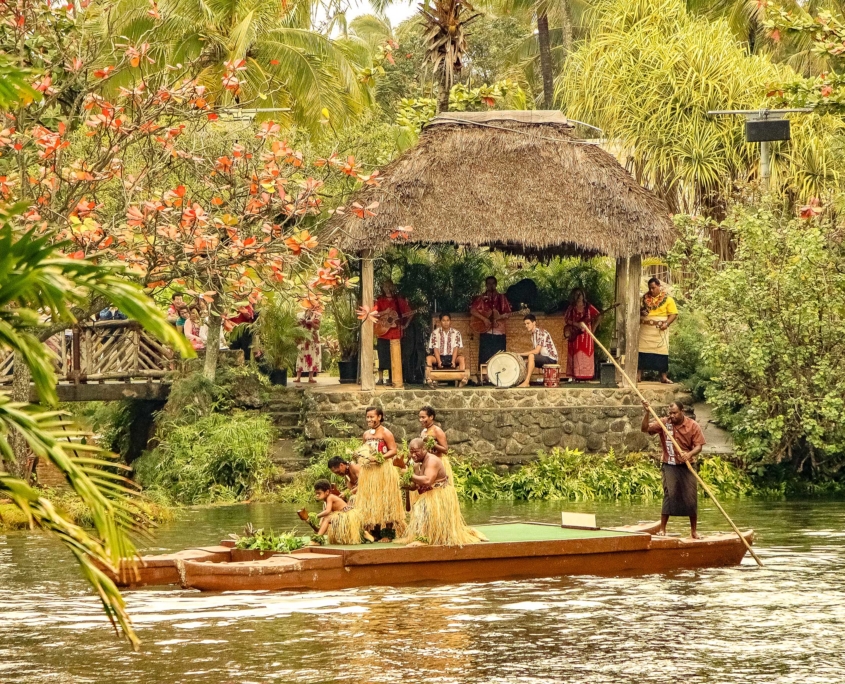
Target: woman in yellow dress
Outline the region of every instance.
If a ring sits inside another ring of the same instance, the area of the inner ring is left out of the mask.
[[[668,377],[669,339],[668,329],[677,318],[678,312],[674,299],[663,290],[659,279],[652,277],[648,282],[648,291],[642,296],[641,307],[638,368],[638,381],[642,381],[642,371],[647,370],[660,372],[660,381],[671,385],[671,381]]]

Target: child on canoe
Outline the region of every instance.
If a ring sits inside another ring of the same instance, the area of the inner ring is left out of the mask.
[[[374,541],[373,537],[364,529],[360,512],[350,505],[342,498],[331,492],[332,486],[328,480],[322,479],[315,482],[314,489],[316,499],[324,503],[324,510],[318,514],[317,518],[321,521],[317,535],[327,535],[329,544],[350,545],[362,543],[362,539],[369,541]]]

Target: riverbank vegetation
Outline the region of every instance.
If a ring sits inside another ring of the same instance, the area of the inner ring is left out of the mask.
[[[652,501],[662,496],[660,467],[655,455],[639,453],[618,454],[612,451],[606,454],[586,454],[577,450],[555,448],[548,452],[540,451],[536,459],[519,466],[502,469],[479,457],[450,455],[456,488],[461,499],[466,502],[494,499],[571,501]],[[360,443],[354,439],[327,439],[325,452],[313,460],[309,467],[296,475],[292,483],[281,488],[270,496],[271,500],[293,503],[305,503],[313,499],[313,483],[324,478],[335,482],[341,487],[345,484],[327,468],[326,463],[333,456],[348,456]],[[719,498],[732,498],[775,493],[757,486],[743,469],[719,457],[706,457],[701,460],[700,474]]]

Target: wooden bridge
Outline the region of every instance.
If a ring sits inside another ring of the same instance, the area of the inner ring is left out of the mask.
[[[51,337],[45,343],[54,353],[58,383],[57,388],[60,401],[89,401],[114,400],[126,398],[165,399],[169,389],[167,378],[178,362],[173,352],[150,335],[135,321],[122,320],[85,323]],[[0,391],[12,385],[14,360],[12,353],[0,352]]]

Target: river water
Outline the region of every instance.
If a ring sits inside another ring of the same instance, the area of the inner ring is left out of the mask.
[[[240,593],[206,594],[167,587],[127,592],[127,603],[143,645],[135,654],[113,634],[70,557],[57,543],[37,533],[0,534],[0,682],[230,683],[269,682],[510,683],[545,682],[779,682],[845,682],[845,505],[834,501],[732,502],[726,507],[740,526],[758,530],[758,552],[766,566],[759,570],[748,557],[740,567],[627,578],[574,577],[430,587],[380,587],[321,593]],[[292,527],[292,506],[254,505],[190,510],[158,531],[151,553],[214,543],[249,522],[281,531]],[[474,523],[559,519],[560,504],[496,504],[470,505],[466,517]],[[594,511],[605,526],[657,519],[658,505],[568,504],[567,510]],[[726,530],[713,506],[701,501],[701,531]],[[686,530],[680,520],[671,524],[669,532]]]

